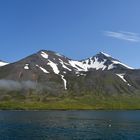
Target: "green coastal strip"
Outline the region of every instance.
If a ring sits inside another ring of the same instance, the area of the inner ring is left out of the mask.
[[[47,99],[49,100],[43,101],[38,101],[22,100],[18,101],[16,100],[4,101],[0,101],[0,109],[3,110],[49,110],[55,110],[53,109],[60,110],[99,110],[104,109],[113,110],[117,109],[124,110],[124,109],[129,110],[133,110],[140,109],[140,97],[135,97],[131,96],[127,97],[122,96],[118,97],[105,97],[101,96],[95,97],[87,96],[84,96],[80,97],[68,97],[62,98],[51,97]]]

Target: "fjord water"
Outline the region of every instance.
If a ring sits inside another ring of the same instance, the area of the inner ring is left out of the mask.
[[[128,140],[140,140],[140,111],[0,111],[0,140],[95,140]]]

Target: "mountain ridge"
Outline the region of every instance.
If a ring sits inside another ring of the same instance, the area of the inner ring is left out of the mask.
[[[41,51],[44,51],[45,52],[53,53],[60,56],[63,56],[71,60],[74,60],[74,61],[83,61],[93,57],[100,54],[103,54],[104,56],[106,56],[106,57],[112,57],[113,58],[112,56],[104,52],[100,52],[92,56],[81,59],[73,59],[73,58],[70,58],[60,53],[56,52],[56,51],[52,51],[52,50],[45,50],[45,49],[43,49],[38,51],[36,53],[33,53],[34,54],[40,53]],[[31,55],[26,56],[23,58],[16,61],[12,62],[11,63],[14,63],[21,60],[29,56],[31,56],[32,54]],[[3,62],[3,63],[10,64],[10,63],[0,60],[0,62]],[[133,68],[125,64],[127,66],[133,69],[137,69],[137,68]],[[116,59],[118,62],[119,60]],[[115,59],[115,58],[114,58]],[[121,61],[120,61],[121,62]]]

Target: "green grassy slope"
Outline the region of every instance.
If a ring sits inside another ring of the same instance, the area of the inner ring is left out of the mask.
[[[94,110],[103,109],[140,109],[140,97],[126,96],[105,97],[101,96],[97,96],[85,95],[87,96],[75,97],[61,97],[57,98],[53,97],[48,98],[47,101],[31,101],[27,100],[15,101],[0,101],[0,109],[5,109],[26,110],[39,110],[56,109],[61,109],[68,110],[77,109],[81,110],[88,109],[96,109]]]

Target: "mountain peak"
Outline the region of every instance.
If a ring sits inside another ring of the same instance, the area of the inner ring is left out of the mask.
[[[112,57],[112,56],[108,54],[103,52],[99,52],[98,54],[94,55],[94,56],[87,59],[82,60],[82,64],[83,62],[84,67],[86,67],[86,69],[92,69],[101,70],[105,70],[120,69],[133,69],[133,68],[126,65],[122,63],[118,60]]]
[[[99,52],[99,54],[101,54],[107,57],[111,57],[112,56],[108,54],[103,52]]]
[[[24,68],[26,69],[28,65],[28,70],[31,69],[37,69],[35,68],[39,66],[39,68],[45,70],[49,73],[53,73],[58,74],[58,70],[59,72],[59,74],[66,73],[66,72],[79,73],[82,71],[88,71],[92,69],[96,70],[100,70],[105,71],[103,70],[121,69],[133,69],[122,63],[118,60],[103,52],[100,52],[94,56],[80,61],[73,60],[66,57],[65,56],[53,51],[47,50],[40,50],[35,54],[21,60],[20,61],[22,68]],[[0,66],[6,65],[8,63],[1,62],[0,60]]]
[[[58,53],[54,51],[48,50],[40,50],[38,53],[42,55],[43,58],[43,54],[46,58],[48,56],[49,58],[50,55],[54,57],[58,56],[59,57],[65,57],[65,56]]]
[[[47,50],[40,50],[39,52],[42,57],[44,58],[52,61],[58,65],[59,62],[60,64],[60,59],[62,59],[63,63],[68,64],[68,66],[73,67],[75,68],[73,69],[77,69],[79,70],[80,68],[80,71],[88,71],[88,69],[105,70],[109,70],[118,68],[129,69],[134,69],[120,62],[119,60],[115,59],[110,55],[106,53],[102,52],[100,52],[94,56],[80,61],[75,61],[66,57],[65,56],[60,54],[53,51]]]
[[[45,50],[41,49],[43,50],[38,51],[38,53],[42,53],[42,52],[50,54],[55,54],[56,52],[49,50]]]

